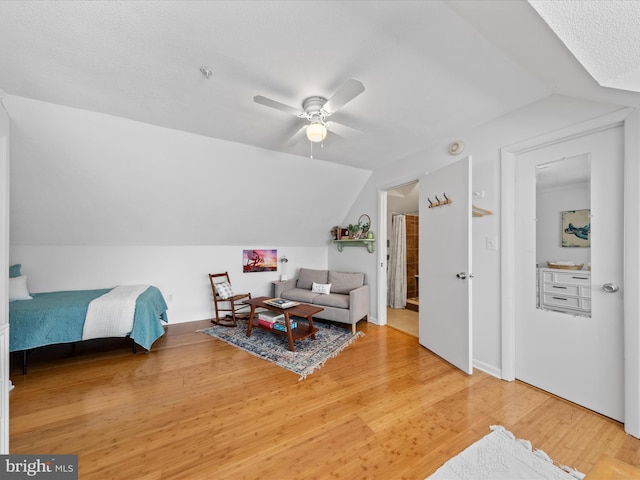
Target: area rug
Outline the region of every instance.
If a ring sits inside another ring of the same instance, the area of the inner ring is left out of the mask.
[[[501,426],[490,426],[492,432],[448,461],[427,479],[431,480],[532,480],[538,479],[549,480],[570,480],[583,479],[585,475],[568,467],[556,465],[547,454],[540,450],[533,450],[530,442],[526,440],[516,439],[514,435]]]
[[[335,357],[345,348],[364,334],[363,332],[357,332],[354,336],[351,331],[331,325],[314,322],[314,326],[319,329],[314,340],[310,338],[295,342],[295,352],[289,351],[287,338],[259,328],[253,328],[251,336],[246,336],[247,323],[242,321],[235,327],[214,326],[198,331],[219,339],[237,347],[249,353],[300,375],[299,380],[303,380],[310,374],[323,366],[328,359]]]

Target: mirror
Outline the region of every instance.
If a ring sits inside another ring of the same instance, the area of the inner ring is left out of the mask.
[[[541,309],[581,316],[591,316],[591,271],[590,159],[588,154],[551,161],[536,165],[536,211],[537,307]]]

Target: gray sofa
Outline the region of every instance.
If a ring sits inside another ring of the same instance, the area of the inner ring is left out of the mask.
[[[325,309],[313,317],[352,325],[352,333],[356,333],[356,323],[364,318],[368,322],[370,301],[369,287],[367,281],[366,274],[360,273],[339,272],[331,270],[318,270],[299,268],[298,278],[275,283],[275,296],[321,307]],[[331,284],[329,294],[312,292],[313,283],[325,286]]]

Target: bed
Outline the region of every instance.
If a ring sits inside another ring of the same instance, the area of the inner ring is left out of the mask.
[[[156,340],[164,334],[163,322],[167,322],[167,306],[159,288],[147,285],[136,285],[102,289],[32,293],[26,299],[9,302],[9,348],[11,352],[23,351],[23,374],[26,374],[26,360],[27,352],[36,348],[48,345],[78,342],[95,338],[128,337],[132,339],[135,353],[135,344],[140,345],[148,351]]]

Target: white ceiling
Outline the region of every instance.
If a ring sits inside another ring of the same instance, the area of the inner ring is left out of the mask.
[[[370,169],[410,156],[440,142],[457,140],[458,133],[554,93],[628,105],[640,102],[639,97],[601,88],[590,77],[529,4],[522,1],[312,1],[29,1],[0,1],[0,88],[9,94],[115,115],[151,124],[309,157],[309,142],[287,147],[287,138],[302,125],[297,117],[254,103],[253,96],[262,95],[297,108],[308,95],[330,96],[349,78],[359,79],[367,89],[330,118],[364,133],[348,139],[329,134],[322,148],[314,148],[314,158]],[[208,80],[199,72],[202,65],[212,68],[213,76]]]
[[[530,3],[577,59],[598,83],[602,86],[640,92],[640,1],[584,1],[530,0]]]

